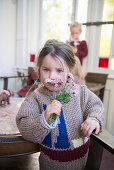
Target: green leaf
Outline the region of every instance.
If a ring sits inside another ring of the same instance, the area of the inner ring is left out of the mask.
[[[25,78],[22,80],[22,86],[26,86],[27,84],[27,82]]]
[[[17,70],[17,74],[20,78],[21,74],[19,71],[18,72]]]
[[[49,125],[51,125],[52,127],[52,125],[56,119],[57,117],[58,116],[54,113],[52,114],[51,115],[51,116],[49,120]]]
[[[62,102],[67,103],[70,101],[70,98],[67,98]]]
[[[57,97],[56,95],[56,99],[61,102],[63,101],[63,96],[62,95],[58,95]]]
[[[69,95],[71,94],[66,93],[65,96],[66,98],[71,96]]]
[[[70,94],[65,92],[64,90],[63,93],[57,96],[56,97],[57,100],[64,103],[68,103],[70,100]]]
[[[54,112],[52,115],[51,113],[51,118],[55,120],[57,116]]]
[[[51,94],[48,94],[49,97],[51,97]]]
[[[74,41],[71,41],[70,44],[72,46],[74,46]]]

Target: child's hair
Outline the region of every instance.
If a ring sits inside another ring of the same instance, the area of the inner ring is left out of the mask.
[[[79,28],[81,33],[82,31],[82,26],[79,22],[75,22],[71,24],[70,25],[70,30],[75,27]]]
[[[43,60],[46,57],[44,56],[51,55],[53,57],[58,59],[58,61],[60,56],[64,61],[65,59],[67,66],[68,64],[69,69],[72,73],[72,70],[75,76],[75,74],[79,76],[80,76],[81,79],[80,73],[77,73],[76,68],[77,67],[78,67],[79,61],[77,61],[77,59],[73,52],[72,47],[71,49],[70,45],[66,44],[67,43],[60,42],[56,40],[49,40],[45,43],[44,47],[43,47],[38,55],[36,63],[36,69],[35,69],[38,75],[38,80],[40,83],[40,70]],[[28,95],[32,92],[35,88],[34,89],[35,84],[34,84],[27,94]],[[78,68],[77,68],[77,70],[81,70]]]
[[[76,63],[73,71],[73,75],[78,77],[81,82],[81,84],[83,84],[84,86],[85,82],[85,75],[82,68],[79,58],[75,55],[75,57]],[[75,83],[76,83],[76,82],[75,81]]]

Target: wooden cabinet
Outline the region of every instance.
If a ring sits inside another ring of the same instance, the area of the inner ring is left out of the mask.
[[[114,76],[112,77],[107,78],[106,84],[105,86],[104,97],[103,101],[105,109],[105,127],[113,136],[114,134]]]

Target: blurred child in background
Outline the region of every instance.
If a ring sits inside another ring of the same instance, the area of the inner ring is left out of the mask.
[[[86,41],[84,40],[81,41],[79,38],[81,34],[82,30],[81,24],[77,22],[74,22],[74,23],[70,25],[70,31],[71,35],[69,40],[66,42],[70,44],[73,50],[73,51],[75,54],[80,60],[80,61],[82,65],[83,59],[83,58],[87,56],[88,54],[88,49]]]

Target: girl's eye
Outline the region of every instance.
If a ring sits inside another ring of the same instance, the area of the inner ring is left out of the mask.
[[[46,68],[42,70],[46,71],[44,72],[48,72],[50,70]]]
[[[59,69],[59,70],[56,71],[59,73],[63,72],[63,71]]]

